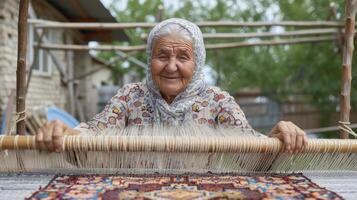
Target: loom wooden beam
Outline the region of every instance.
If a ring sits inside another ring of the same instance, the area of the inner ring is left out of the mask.
[[[255,22],[248,22],[226,21],[204,21],[195,23],[200,27],[253,27],[276,26],[303,27],[343,27],[343,22],[337,21],[290,21],[268,22],[261,21]],[[60,22],[44,20],[29,20],[29,22],[35,24],[35,28],[58,29],[111,29],[117,29],[140,28],[150,28],[154,27],[157,23],[138,22],[130,23],[101,23],[89,22],[85,23],[75,22]]]
[[[239,153],[277,153],[282,151],[282,142],[276,138],[233,137],[214,137],[206,138],[196,137],[186,138],[188,137],[160,136],[153,137],[149,136],[65,136],[63,146],[65,151],[112,151],[135,152],[211,152],[220,153],[224,152]],[[357,153],[357,140],[347,139],[310,139],[307,146],[301,153]],[[37,149],[35,136],[18,136],[0,136],[0,150],[8,149],[9,150],[24,150]]]
[[[28,16],[29,0],[20,0],[19,8],[18,25],[18,53],[17,57],[16,86],[16,111],[18,114],[16,121],[16,125],[17,133],[21,135],[25,135],[25,120],[26,116],[25,112],[26,106],[26,59],[27,37],[27,20]]]
[[[352,62],[354,47],[355,20],[356,10],[356,6],[357,0],[346,0],[345,5],[345,13],[346,17],[345,24],[345,29],[344,46],[343,50],[342,73],[342,80],[340,98],[340,122],[345,123],[349,123],[350,111],[351,110],[350,101],[351,86],[352,76],[351,72],[352,70]],[[345,139],[349,137],[348,133],[341,129],[340,134],[340,138]]]

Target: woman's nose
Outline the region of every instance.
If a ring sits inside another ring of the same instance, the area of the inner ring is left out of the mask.
[[[168,63],[165,69],[167,72],[173,72],[177,71],[178,67],[177,69],[177,64],[176,60],[177,62],[176,58],[170,58]]]

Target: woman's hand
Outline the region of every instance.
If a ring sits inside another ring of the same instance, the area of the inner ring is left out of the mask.
[[[36,139],[37,145],[43,150],[54,151],[58,152],[62,151],[63,140],[63,136],[66,135],[72,135],[79,134],[75,132],[75,131],[59,120],[54,120],[50,122],[48,122],[42,127],[37,130]]]
[[[284,144],[284,151],[288,153],[297,153],[301,151],[307,144],[307,138],[306,133],[293,123],[289,121],[280,121],[274,126],[269,135],[271,137],[275,137],[281,140]]]

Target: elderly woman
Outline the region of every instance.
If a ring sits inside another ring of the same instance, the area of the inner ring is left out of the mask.
[[[156,25],[149,34],[147,43],[148,69],[145,82],[125,85],[111,100],[101,113],[97,114],[93,119],[86,123],[82,123],[73,130],[68,127],[60,121],[52,121],[39,130],[37,136],[37,142],[46,149],[60,151],[62,146],[63,134],[70,134],[87,133],[97,134],[108,128],[116,128],[121,129],[125,127],[137,125],[148,125],[158,123],[173,125],[181,125],[187,122],[193,122],[210,126],[222,125],[251,130],[250,133],[257,136],[262,135],[252,130],[242,111],[232,96],[216,87],[208,87],[204,80],[203,70],[206,56],[202,33],[196,25],[184,19],[168,19]],[[280,121],[272,130],[269,136],[278,138],[284,142],[285,152],[292,153],[300,151],[307,142],[306,135],[302,130],[291,122]]]

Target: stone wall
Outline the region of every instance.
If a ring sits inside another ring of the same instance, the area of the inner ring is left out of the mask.
[[[4,110],[8,101],[8,98],[12,90],[15,90],[16,86],[17,45],[17,28],[19,0],[0,0],[0,123],[1,121],[1,114]],[[53,105],[68,111],[69,113],[69,102],[67,86],[63,85],[59,71],[52,62],[51,68],[51,73],[47,74],[42,74],[33,72],[26,101],[26,106],[28,110],[37,106],[44,105]],[[102,80],[108,81],[110,74],[110,70],[107,68],[93,75],[80,80],[77,85],[78,96],[80,100],[84,115],[83,120],[88,120],[98,112],[97,103],[97,88]],[[56,58],[59,64],[64,70],[66,74],[70,66],[73,66],[75,76],[88,72],[102,65],[94,62],[93,62],[88,52],[69,52],[67,60],[65,51],[52,51]],[[68,21],[59,11],[43,0],[31,1],[30,18],[35,12],[36,18],[57,21]],[[54,37],[54,43],[73,43],[83,36],[78,32],[72,32],[72,34],[64,34],[63,31],[57,29],[49,31],[56,31],[51,33]],[[34,60],[28,57],[28,61]],[[79,119],[79,115],[74,116]]]
[[[0,98],[0,110],[2,111],[4,107],[8,101],[8,96],[10,95],[11,91],[15,89],[16,85],[16,73],[17,51],[17,25],[18,13],[18,1],[12,0],[2,0],[0,3]]]
[[[1,0],[0,3],[0,111],[3,112],[6,106],[10,92],[16,88],[16,77],[17,55],[17,28],[19,0]],[[32,76],[26,101],[26,106],[28,110],[36,106],[43,105],[54,105],[61,108],[65,108],[66,98],[66,90],[61,83],[59,72],[52,63],[52,69],[50,74],[46,75],[42,75],[37,73],[33,73]],[[62,66],[66,67],[65,60],[63,52],[55,52],[56,57]],[[62,41],[62,34],[55,34],[58,40],[58,41]]]

